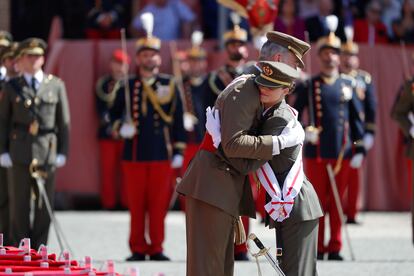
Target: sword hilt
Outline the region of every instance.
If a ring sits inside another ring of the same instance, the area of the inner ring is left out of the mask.
[[[253,233],[250,233],[252,234],[249,234],[248,238],[254,241],[258,248],[261,250],[265,249],[264,245],[262,243],[257,236]]]
[[[40,179],[41,178],[46,179],[47,177],[47,172],[43,171],[39,169],[39,162],[37,159],[33,159],[29,167],[29,170],[32,177],[36,179]]]

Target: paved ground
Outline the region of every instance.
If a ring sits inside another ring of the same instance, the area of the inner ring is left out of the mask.
[[[57,219],[65,230],[65,234],[71,244],[76,259],[80,259],[87,255],[92,256],[96,267],[103,265],[104,260],[111,259],[115,261],[116,271],[122,273],[126,273],[128,269],[135,266],[139,268],[141,276],[153,276],[160,272],[168,276],[178,276],[185,275],[185,219],[182,212],[170,212],[167,218],[166,230],[165,253],[172,258],[172,262],[144,262],[128,263],[123,261],[129,254],[127,239],[129,232],[129,216],[127,212],[113,212],[99,211],[97,212],[57,212]],[[414,276],[414,248],[411,242],[411,230],[410,215],[406,213],[375,213],[371,212],[361,214],[360,219],[364,224],[356,226],[349,226],[349,230],[355,255],[357,261],[351,261],[349,251],[345,244],[343,254],[347,261],[341,262],[325,261],[318,263],[319,275],[324,276],[333,275],[337,276],[348,275],[373,275]],[[274,232],[267,229],[253,221],[252,230],[263,242],[267,246],[273,246]],[[235,276],[244,275],[253,276],[257,275],[257,269],[254,261],[248,262],[237,262],[235,266]],[[263,275],[276,275],[263,256],[260,262]],[[59,252],[58,242],[51,228],[50,247],[55,252]]]

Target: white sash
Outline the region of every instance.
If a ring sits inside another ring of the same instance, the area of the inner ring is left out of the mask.
[[[271,197],[271,201],[265,205],[265,209],[273,220],[280,222],[288,218],[293,208],[295,197],[299,194],[304,178],[302,156],[302,145],[300,145],[300,150],[298,155],[283,184],[283,189],[281,190],[277,179],[272,169],[268,163],[266,163],[256,171],[256,175],[262,186]]]

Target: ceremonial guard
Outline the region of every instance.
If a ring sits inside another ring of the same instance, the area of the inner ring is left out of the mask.
[[[69,110],[65,86],[62,80],[52,75],[43,73],[42,69],[46,44],[43,40],[35,38],[29,38],[20,43],[16,54],[22,75],[12,79],[4,85],[3,93],[0,99],[0,157],[1,165],[8,168],[10,219],[10,237],[11,245],[17,246],[22,238],[30,237],[33,248],[37,248],[42,244],[47,244],[50,219],[45,203],[41,199],[34,179],[31,174],[30,168],[36,164],[45,174],[45,189],[53,209],[55,177],[56,168],[65,165],[69,141]],[[33,193],[36,197],[33,224],[30,219],[30,203]]]
[[[397,121],[398,124],[406,139],[406,154],[409,159],[411,159],[411,170],[414,171],[414,78],[406,80],[398,93],[396,101],[393,106],[391,115],[393,119]],[[412,183],[412,197],[413,201],[411,202],[412,228],[412,240],[414,245],[414,177],[411,179]],[[414,56],[411,57],[414,59]]]
[[[327,251],[329,260],[343,260],[339,253],[342,247],[341,228],[342,219],[340,214],[341,202],[334,201],[334,191],[335,185],[331,182],[336,180],[336,188],[341,198],[349,181],[350,167],[360,168],[365,152],[362,139],[364,134],[362,124],[357,111],[355,93],[356,84],[354,79],[339,72],[339,57],[341,44],[340,40],[334,33],[337,23],[336,16],[327,17],[327,23],[331,31],[328,37],[323,37],[317,41],[317,48],[322,72],[296,88],[297,98],[294,106],[298,111],[300,117],[306,106],[309,112],[309,125],[306,129],[306,144],[304,150],[306,174],[314,186],[322,205],[325,214],[329,214],[330,230],[330,239],[327,248],[324,244],[325,217],[320,218],[318,245],[318,259],[322,259]],[[336,175],[334,179],[329,178],[328,171],[331,166]]]
[[[96,108],[99,120],[99,124],[98,135],[100,151],[101,177],[101,203],[103,208],[108,209],[113,209],[119,206],[127,207],[125,188],[121,186],[121,166],[122,148],[123,144],[117,131],[118,126],[113,126],[114,119],[112,110],[116,96],[115,84],[128,74],[130,59],[128,55],[118,48],[112,54],[110,62],[110,74],[102,77],[98,81],[96,87]]]
[[[207,82],[205,96],[205,106],[213,106],[218,96],[225,87],[235,78],[243,73],[245,64],[248,57],[248,52],[246,44],[248,38],[247,31],[243,29],[239,26],[240,18],[236,13],[232,13],[231,16],[234,26],[232,30],[228,31],[223,35],[227,57],[226,64],[209,74],[206,80]]]
[[[187,135],[187,145],[184,156],[183,173],[197,151],[205,133],[205,107],[204,103],[205,83],[207,64],[207,55],[205,50],[201,46],[203,39],[203,33],[199,31],[195,31],[192,35],[192,47],[186,52],[190,70],[183,80],[183,85],[186,105],[184,117],[184,125]]]
[[[163,252],[164,230],[164,222],[168,207],[172,190],[171,181],[172,168],[181,168],[183,161],[183,152],[185,148],[185,132],[183,124],[183,108],[179,92],[174,80],[171,76],[158,73],[161,62],[160,50],[162,41],[152,35],[153,17],[151,13],[144,13],[141,18],[147,32],[147,36],[136,41],[136,51],[137,75],[122,86],[117,93],[115,107],[118,119],[123,117],[123,122],[120,132],[121,137],[125,138],[122,162],[123,177],[128,196],[128,205],[131,217],[131,225],[129,243],[132,254],[127,261],[144,261],[148,255],[150,260],[166,261],[170,259]]]
[[[8,193],[7,174],[7,170],[0,165],[0,231],[3,235],[4,243],[7,244],[9,243],[8,237],[9,227],[9,212]],[[10,72],[5,64],[3,57],[5,53],[10,46],[12,42],[12,37],[9,33],[4,31],[0,31],[0,102],[2,97],[2,88],[4,84],[9,78],[8,76]]]
[[[341,73],[345,74],[355,79],[356,89],[355,102],[356,100],[359,115],[364,124],[364,133],[363,142],[366,151],[370,150],[374,144],[375,126],[376,100],[375,92],[371,76],[368,72],[359,69],[359,48],[357,44],[353,42],[353,27],[345,27],[345,33],[348,41],[341,46],[341,58],[340,67]],[[358,200],[360,196],[361,180],[361,169],[350,168],[350,177],[348,185],[345,207],[347,219],[347,223],[356,224],[356,217],[358,209]]]

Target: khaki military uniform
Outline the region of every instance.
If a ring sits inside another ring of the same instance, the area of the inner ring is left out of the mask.
[[[3,235],[3,241],[5,246],[9,243],[8,239],[9,223],[9,211],[8,196],[7,175],[7,171],[4,167],[0,167],[0,231]],[[2,88],[5,82],[5,80],[1,79],[0,82],[0,100],[3,96],[2,91]]]
[[[234,169],[223,155],[213,153],[206,150],[200,150],[189,165],[182,181],[177,188],[178,192],[186,196],[187,254],[187,275],[205,275],[226,276],[233,275],[234,257],[234,225],[239,214],[255,217],[255,207],[250,185],[245,176]],[[222,141],[222,149],[227,158],[234,158],[246,156],[256,159],[261,159],[262,163],[272,158],[272,139],[271,135],[257,137],[248,135],[246,130],[252,129],[252,125],[257,125],[261,112],[258,89],[250,77],[241,88],[239,92],[234,89],[227,89],[220,94],[215,105],[220,110]]]
[[[393,119],[397,121],[402,131],[407,139],[407,148],[406,153],[408,157],[412,160],[414,160],[414,140],[410,134],[410,129],[413,125],[409,118],[409,114],[410,112],[414,113],[414,79],[409,81],[405,82],[393,107],[391,115]],[[412,217],[412,238],[414,244],[414,188],[412,197],[413,201],[411,205]],[[414,162],[412,162],[412,171],[414,171]],[[414,187],[414,178],[411,180],[413,181],[412,186]]]
[[[282,248],[282,255],[280,259],[280,265],[285,274],[289,276],[298,275],[317,275],[316,266],[317,245],[319,218],[323,216],[322,209],[317,195],[311,183],[305,177],[300,192],[296,198],[290,217],[282,222],[274,222],[270,217],[269,222],[271,227],[276,228],[277,246]],[[264,119],[265,121],[259,133],[266,134],[279,135],[290,120],[294,119],[293,115],[285,101],[283,101],[267,112]],[[269,162],[280,184],[283,183],[299,152],[299,146],[283,149],[280,154],[273,157]]]
[[[68,151],[69,127],[69,110],[64,83],[55,76],[45,74],[36,92],[23,76],[12,79],[4,86],[3,95],[0,101],[0,153],[9,153],[14,166],[8,170],[9,182],[10,225],[11,245],[17,245],[21,239],[27,237],[31,238],[32,247],[36,248],[41,244],[46,244],[50,220],[44,203],[39,205],[39,196],[35,182],[29,171],[29,166],[35,158],[41,167],[47,174],[45,187],[51,203],[53,206],[54,196],[55,162],[57,153],[67,155]],[[31,227],[29,218],[31,193],[32,189],[36,193],[35,216],[33,227]]]

